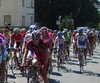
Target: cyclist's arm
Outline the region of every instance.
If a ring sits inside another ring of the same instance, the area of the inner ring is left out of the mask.
[[[25,48],[24,55],[23,54],[22,64],[25,65],[26,63],[26,58],[28,54],[28,49]]]
[[[50,41],[49,48],[51,52],[52,50],[52,42],[53,44],[52,39],[50,39]]]
[[[28,53],[28,52],[30,48],[30,44],[27,44],[25,48],[25,49],[23,57],[22,64],[26,65],[26,60]]]
[[[54,47],[56,47],[57,43],[57,37],[54,42]]]
[[[13,41],[11,36],[10,35],[9,46],[10,48]]]

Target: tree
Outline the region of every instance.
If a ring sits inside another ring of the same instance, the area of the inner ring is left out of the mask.
[[[62,21],[59,27],[60,30],[67,29],[69,30],[73,30],[74,26],[74,24],[73,20],[71,16],[65,16],[65,17]]]
[[[35,21],[40,23],[41,27],[43,25],[49,26],[47,27],[54,29],[55,27],[57,28],[56,24],[56,20],[57,20],[59,16],[63,16],[62,17],[63,20],[65,16],[70,16],[70,14],[73,20],[74,18],[74,22],[76,27],[79,26],[83,26],[93,23],[93,26],[96,26],[97,25],[99,20],[98,17],[98,10],[95,6],[94,4],[98,5],[98,0],[35,0]]]

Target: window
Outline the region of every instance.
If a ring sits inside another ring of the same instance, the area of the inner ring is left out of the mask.
[[[25,26],[25,16],[22,16],[22,26]]]
[[[25,0],[22,0],[22,7],[26,6],[25,5]]]
[[[4,25],[7,24],[11,25],[11,15],[4,15]]]
[[[30,24],[31,26],[34,22],[34,18],[35,17],[31,16],[30,20]]]
[[[0,1],[0,8],[1,6],[1,0]]]
[[[35,1],[31,0],[31,5],[32,9],[34,6],[34,2]]]

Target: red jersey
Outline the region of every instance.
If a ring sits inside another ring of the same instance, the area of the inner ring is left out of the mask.
[[[41,63],[41,65],[45,65],[45,53],[44,52],[46,48],[47,50],[45,43],[44,45],[43,41],[40,41],[38,46],[35,45],[32,41],[33,40],[31,40],[27,42],[25,47],[27,47],[25,48],[29,50],[33,53],[31,54],[35,54],[37,58],[38,58]]]
[[[52,40],[52,37],[48,32],[47,35],[42,39],[44,43],[45,43],[48,48],[49,48],[49,46]]]
[[[24,34],[20,33],[21,35],[22,40],[25,36],[26,34],[27,33],[22,33]]]
[[[21,34],[20,33],[16,35],[14,34],[15,33],[11,34],[11,39],[17,42],[21,42]]]
[[[94,37],[92,36],[88,36],[88,41],[89,43],[93,43],[94,39]]]

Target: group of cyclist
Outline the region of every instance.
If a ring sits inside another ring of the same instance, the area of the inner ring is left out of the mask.
[[[23,55],[22,62],[22,66],[27,65],[27,58],[33,57],[31,58],[36,58],[39,65],[44,65],[43,75],[44,83],[49,83],[48,80],[48,75],[47,77],[48,69],[48,63],[50,63],[50,67],[52,70],[52,56],[53,48],[57,48],[57,53],[61,47],[62,48],[67,60],[70,60],[70,46],[73,45],[74,50],[73,52],[75,53],[75,57],[78,57],[79,60],[80,55],[79,50],[81,45],[82,46],[86,49],[84,51],[85,63],[86,65],[86,59],[88,51],[90,56],[93,55],[93,49],[91,53],[91,48],[95,49],[94,48],[96,45],[96,33],[95,29],[91,30],[86,33],[83,32],[83,29],[78,30],[78,31],[76,30],[72,33],[68,33],[68,31],[69,30],[65,29],[62,31],[52,30],[54,31],[49,30],[48,28],[44,26],[40,28],[35,25],[31,25],[27,31],[26,32],[25,28],[21,29],[17,28],[14,28],[12,34],[10,31],[8,26],[4,26],[3,29],[3,33],[0,33],[0,50],[3,49],[3,51],[0,51],[0,56],[2,56],[2,60],[0,64],[0,83],[4,83],[4,76],[6,60],[5,58],[8,56],[5,50],[8,48],[12,48],[13,47],[17,49],[19,48],[21,49],[22,57]],[[14,56],[16,56],[16,49],[14,52]],[[31,64],[36,64],[33,60]]]

